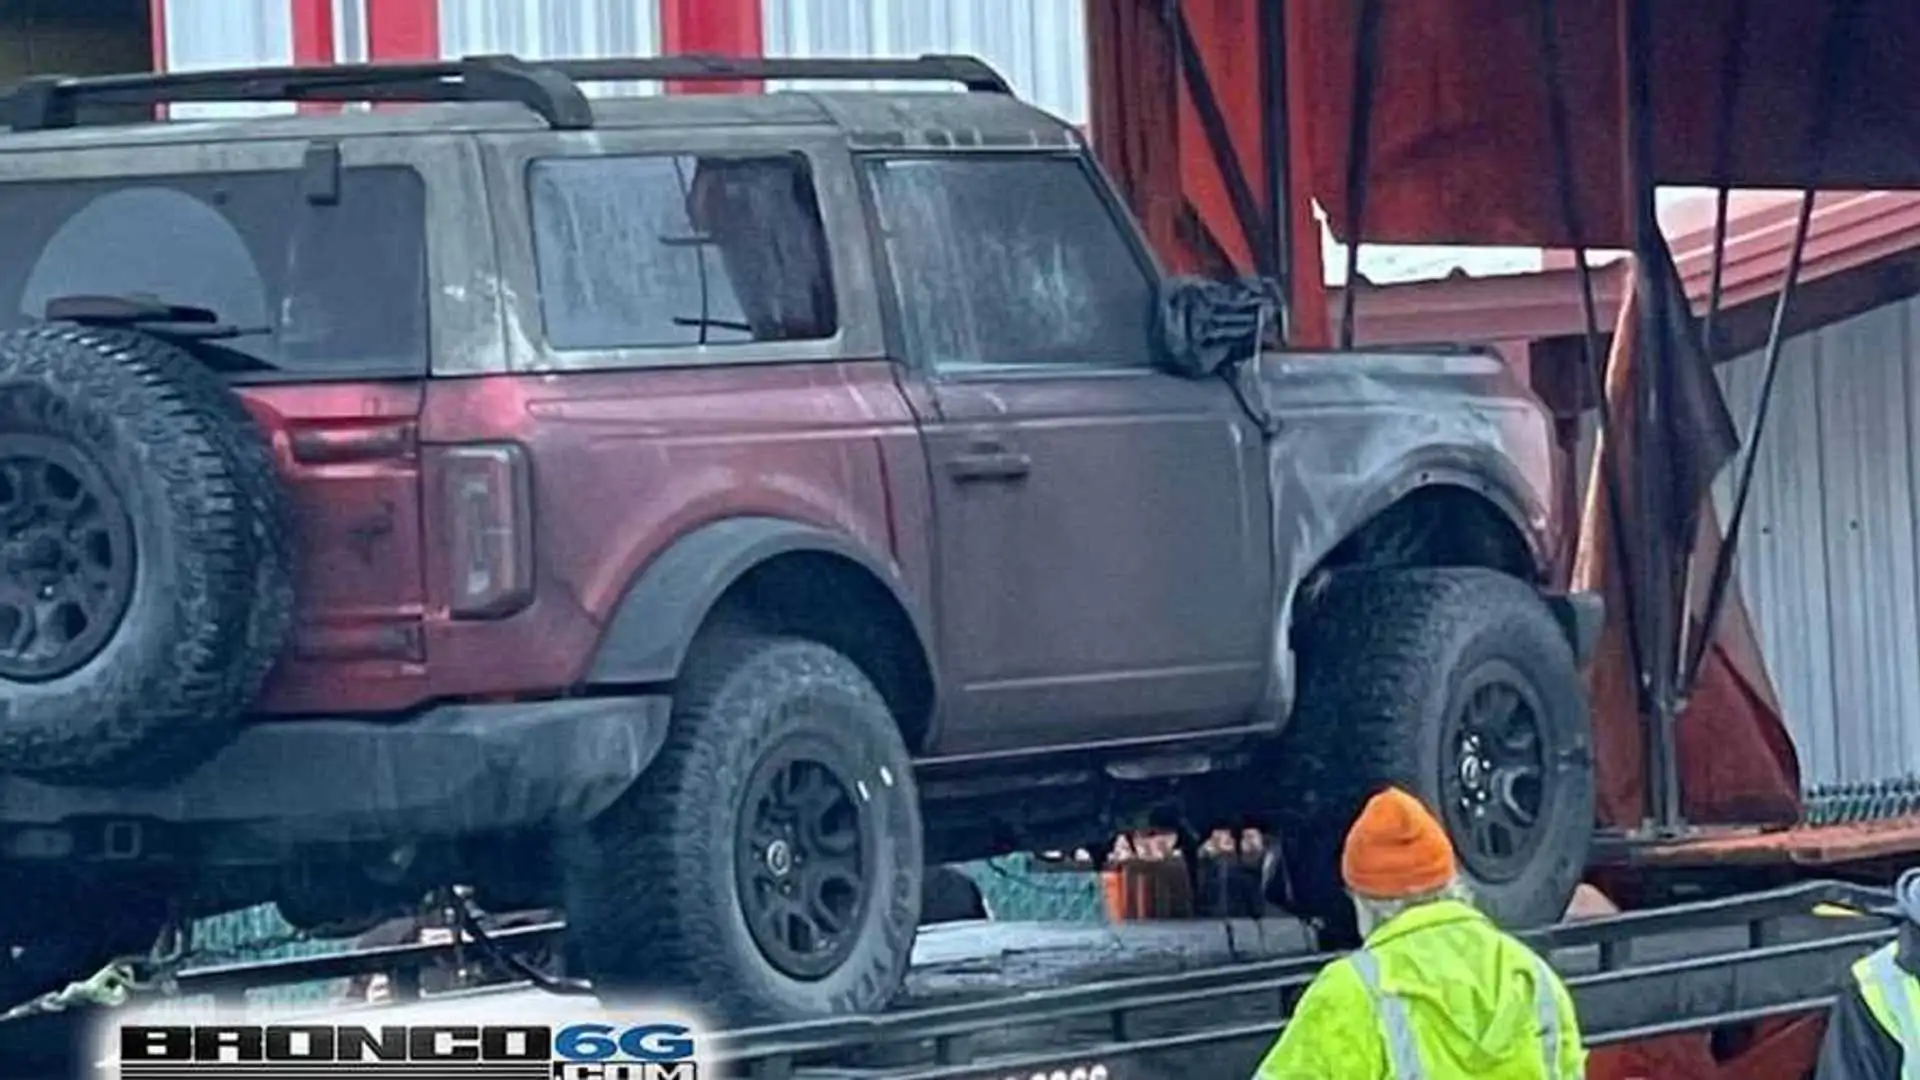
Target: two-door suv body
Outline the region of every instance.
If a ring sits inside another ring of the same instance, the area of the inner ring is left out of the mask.
[[[1440,807],[1484,902],[1514,923],[1554,918],[1581,872],[1592,820],[1592,779],[1580,669],[1598,607],[1552,590],[1554,457],[1547,415],[1497,359],[1469,351],[1288,354],[1227,334],[1252,292],[1166,278],[1076,130],[1018,100],[978,61],[522,61],[500,57],[441,63],[34,81],[6,96],[0,165],[0,836],[9,994],[26,995],[151,941],[166,922],[272,900],[300,927],[363,927],[457,881],[493,910],[564,904],[571,960],[605,990],[668,988],[737,1023],[880,1008],[909,964],[925,866],[1010,850],[1082,847],[1142,822],[1269,828],[1282,838],[1276,898],[1335,927],[1351,923],[1336,875],[1338,833],[1379,784],[1405,783]],[[944,79],[964,89],[590,97],[582,85],[698,78]],[[290,102],[281,116],[219,114],[217,102]]]

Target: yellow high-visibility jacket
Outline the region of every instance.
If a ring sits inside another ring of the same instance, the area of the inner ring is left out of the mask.
[[[1585,1076],[1586,1057],[1571,999],[1562,981],[1538,955],[1469,905],[1451,900],[1415,906],[1374,930],[1361,949],[1326,966],[1314,980],[1256,1074],[1258,1080],[1569,1080]]]

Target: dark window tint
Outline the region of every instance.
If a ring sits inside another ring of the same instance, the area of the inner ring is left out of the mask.
[[[959,157],[881,160],[872,169],[890,265],[910,349],[942,367],[1013,364],[1149,364],[1153,303],[1151,282],[1116,219],[1077,159],[1058,157]]]
[[[836,311],[825,241],[810,176],[802,157],[719,158],[653,157],[554,159],[534,163],[529,179],[543,318],[549,343],[559,349],[598,349],[821,339],[836,333]]]
[[[152,297],[167,303],[208,309],[242,333],[209,347],[239,353],[266,368],[326,378],[424,373],[428,348],[424,190],[418,175],[409,169],[381,167],[344,171],[337,203],[318,205],[308,199],[297,171],[0,184],[0,319],[11,327],[42,318],[51,299],[87,295]]]

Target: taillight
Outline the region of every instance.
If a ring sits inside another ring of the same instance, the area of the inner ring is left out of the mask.
[[[512,444],[482,444],[442,448],[449,585],[449,610],[455,618],[496,618],[518,611],[531,600],[533,589],[532,511],[528,464],[522,447]]]

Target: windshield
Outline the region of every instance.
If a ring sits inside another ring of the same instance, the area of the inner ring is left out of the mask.
[[[80,295],[141,297],[210,310],[238,333],[218,343],[275,370],[319,377],[368,377],[425,373],[428,354],[423,184],[409,168],[385,167],[345,170],[336,202],[310,201],[296,172],[231,173],[0,184],[0,325],[17,326],[44,318],[49,300]]]

